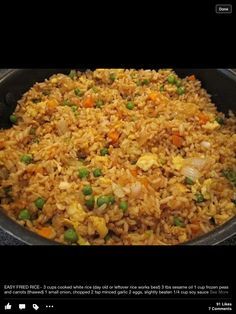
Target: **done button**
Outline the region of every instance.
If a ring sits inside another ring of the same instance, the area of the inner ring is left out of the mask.
[[[215,6],[215,10],[217,14],[231,14],[232,12],[232,5],[230,4],[218,4]]]

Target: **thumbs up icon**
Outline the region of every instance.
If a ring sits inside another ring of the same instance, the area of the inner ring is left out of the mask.
[[[5,310],[11,310],[12,306],[9,302],[5,305]]]

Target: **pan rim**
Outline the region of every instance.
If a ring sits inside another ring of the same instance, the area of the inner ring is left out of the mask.
[[[32,245],[63,245],[55,241],[44,238],[31,231],[20,225],[12,219],[7,216],[4,212],[0,211],[0,228],[7,233],[25,244]],[[207,233],[187,242],[177,245],[216,245],[233,236],[236,234],[236,217],[232,217],[232,218],[222,225]],[[215,69],[228,77],[236,82],[236,72],[231,69]],[[10,76],[15,73],[26,69],[9,69],[4,73],[2,74],[0,80],[0,84]]]

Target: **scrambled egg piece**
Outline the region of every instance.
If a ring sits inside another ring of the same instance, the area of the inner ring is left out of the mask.
[[[197,114],[197,113],[199,109],[197,104],[189,102],[185,103],[184,103],[181,101],[174,101],[174,104],[176,104],[178,108],[177,115],[178,116],[185,115],[189,116],[193,116],[193,115]],[[178,112],[179,110],[179,114]]]
[[[37,104],[37,106],[33,107],[32,106],[28,106],[26,110],[28,115],[29,115],[34,118],[35,117],[40,113],[40,114],[44,114],[46,110],[47,102],[48,101],[42,101]]]
[[[194,185],[191,186],[191,190],[193,194],[194,194],[198,193],[201,187],[201,185],[199,181],[200,180],[196,180]]]
[[[112,181],[109,179],[108,178],[100,177],[97,181],[100,186],[100,184],[103,185],[107,185],[111,184]]]
[[[151,153],[147,153],[143,155],[138,159],[138,160],[136,164],[138,167],[145,171],[147,171],[154,165],[158,165],[158,162],[157,155]]]
[[[102,163],[100,164],[104,163],[107,163],[109,160],[107,156],[96,156],[93,158],[93,162]]]
[[[201,187],[201,192],[205,199],[210,199],[211,197],[210,191],[212,183],[213,183],[213,179],[208,179],[204,181],[203,184],[202,189]]]
[[[55,77],[50,80],[52,82],[50,83],[54,83],[53,84],[58,82],[58,78]]]
[[[27,109],[27,114],[28,112],[29,116],[33,117],[33,118],[37,116],[37,110],[33,109],[35,108],[29,107]]]
[[[89,241],[85,240],[83,237],[79,236],[78,244],[79,243],[81,245],[90,245]]]
[[[59,104],[57,100],[55,99],[51,99],[47,101],[47,107],[50,109],[55,109],[58,105]]]
[[[184,193],[188,191],[187,187],[186,186],[182,184],[177,182],[177,183],[174,184],[171,190],[172,190],[174,194],[175,190],[177,193],[181,192],[179,193]]]
[[[66,210],[69,216],[72,221],[81,222],[83,222],[87,214],[86,213],[83,209],[81,205],[76,202],[73,202]]]
[[[60,181],[59,188],[59,189],[64,190],[68,189],[69,187],[70,189],[71,184],[70,183],[66,181],[62,181],[61,183]]]
[[[92,224],[94,228],[98,233],[101,238],[103,238],[107,235],[108,231],[108,229],[106,225],[105,219],[101,217],[93,216],[91,216],[88,218],[89,220]]]
[[[218,122],[214,121],[215,122],[208,122],[204,125],[203,126],[204,129],[211,130],[219,129],[220,128],[220,124]]]
[[[177,156],[172,158],[172,161],[173,165],[176,170],[179,170],[183,167],[184,163],[184,158],[183,158],[179,155]]]

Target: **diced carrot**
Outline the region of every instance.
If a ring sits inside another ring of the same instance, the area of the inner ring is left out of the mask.
[[[160,111],[156,110],[156,108],[152,111],[151,112],[151,116],[157,118],[158,118],[159,114],[159,112]]]
[[[188,75],[188,80],[191,81],[195,81],[196,79],[195,75],[190,75],[189,77]]]
[[[148,179],[145,177],[140,177],[139,180],[146,188],[148,187],[149,183]]]
[[[44,170],[42,166],[40,165],[32,165],[34,164],[30,165],[29,168],[28,166],[26,170],[28,174],[29,173],[31,174],[34,173],[39,173],[43,174]]]
[[[26,201],[20,200],[19,200],[15,202],[14,203],[15,208],[19,209],[20,208],[25,208],[26,206]]]
[[[92,97],[93,96],[89,96],[86,98],[85,99],[83,103],[83,106],[86,108],[90,108],[94,107],[94,101]]]
[[[151,92],[148,97],[150,100],[155,101],[158,99],[158,94],[155,92]]]
[[[118,180],[118,184],[121,184],[119,185],[124,186],[130,183],[131,179],[129,176],[121,176]]]
[[[71,97],[71,102],[75,105],[80,106],[81,104],[81,99],[77,97],[73,97],[72,99]]]
[[[131,174],[135,177],[136,177],[138,173],[137,169],[130,169]]]
[[[179,131],[172,131],[172,135],[180,136],[180,135]]]
[[[53,113],[58,105],[58,101],[55,99],[50,99],[52,100],[48,100],[47,104],[47,108],[49,113]]]
[[[44,174],[44,170],[42,166],[41,167],[40,165],[36,167],[35,172],[36,173]]]
[[[51,147],[48,153],[48,157],[50,158],[54,158],[57,153],[56,152],[57,148],[55,147]]]
[[[199,233],[200,229],[200,228],[199,224],[190,224],[190,227],[192,234],[196,234]]]
[[[38,229],[37,232],[38,234],[44,237],[48,238],[52,238],[54,234],[54,230],[52,228],[48,227],[43,227],[42,229]]]
[[[210,119],[209,118],[206,114],[202,113],[201,112],[198,116],[199,120],[199,123],[202,125],[206,124]]]
[[[0,141],[0,150],[4,148],[5,146],[5,145],[4,141]]]
[[[49,101],[48,99],[47,105],[49,109],[55,109],[57,107],[58,103],[59,102],[55,99],[50,99]]]
[[[41,166],[36,166],[38,167],[32,167],[34,168],[28,167],[27,168],[27,173],[31,174],[35,174],[48,175],[48,173],[46,169]]]
[[[182,137],[181,137],[177,135],[172,135],[172,143],[177,147],[181,147],[183,145],[183,141]]]
[[[117,130],[113,130],[109,132],[108,135],[109,140],[114,144],[115,143],[118,141],[120,135],[119,132],[115,131]]]

